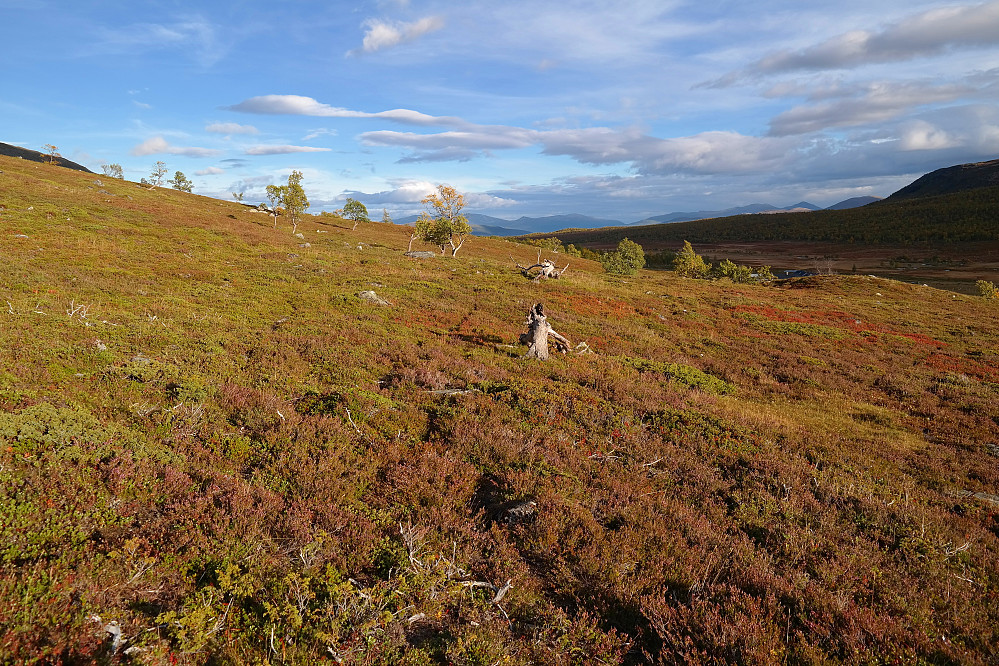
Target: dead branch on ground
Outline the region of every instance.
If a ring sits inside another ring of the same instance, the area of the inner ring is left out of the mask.
[[[543,279],[558,279],[567,271],[569,264],[567,263],[562,269],[558,269],[557,265],[550,259],[541,260],[541,252],[539,249],[536,263],[530,266],[523,266],[515,261],[511,255],[511,259],[524,276],[537,282]],[[531,273],[535,269],[539,269],[537,274]]]

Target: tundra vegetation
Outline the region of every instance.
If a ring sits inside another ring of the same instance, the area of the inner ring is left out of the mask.
[[[99,193],[90,174],[0,157],[0,350],[0,662],[182,664],[720,664],[995,664],[999,659],[999,331],[995,301],[864,276],[821,276],[761,285],[685,278],[668,271],[643,271],[626,281],[606,274],[599,263],[579,257],[561,280],[526,281],[509,260],[517,245],[485,238],[454,261],[413,261],[401,256],[411,230],[397,225],[367,225],[363,250],[354,231],[301,215],[308,248],[244,205],[113,180]],[[596,352],[524,359],[523,316],[539,303],[561,335]],[[358,296],[376,287],[385,305]]]

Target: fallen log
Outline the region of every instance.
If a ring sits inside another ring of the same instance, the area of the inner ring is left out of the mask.
[[[557,265],[550,259],[546,259],[542,263],[539,250],[537,262],[530,266],[523,266],[518,263],[511,256],[511,259],[524,276],[537,282],[543,279],[558,279],[567,271],[569,264],[567,263],[562,269],[558,269]],[[536,275],[531,272],[535,269],[539,271]]]

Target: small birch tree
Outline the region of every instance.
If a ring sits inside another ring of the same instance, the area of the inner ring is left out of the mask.
[[[454,257],[472,231],[467,219],[461,212],[465,205],[464,197],[453,187],[441,184],[437,186],[437,191],[425,197],[422,201],[428,208],[416,222],[416,238],[438,246],[443,254],[449,244],[452,250],[452,257]]]
[[[297,232],[297,225],[300,220],[301,216],[310,205],[301,183],[303,176],[301,172],[296,170],[289,175],[287,185],[281,187],[281,202],[293,225],[293,234]]]
[[[355,230],[359,222],[370,222],[367,209],[365,205],[359,201],[348,197],[342,210],[342,215],[345,219],[353,221],[353,225],[352,230]]]

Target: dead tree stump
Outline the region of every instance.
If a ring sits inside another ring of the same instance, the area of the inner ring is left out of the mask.
[[[555,350],[565,354],[571,347],[569,340],[552,329],[548,323],[542,303],[537,303],[530,310],[525,324],[528,328],[527,332],[520,335],[520,343],[529,345],[529,349],[523,358],[536,358],[543,361],[549,358],[549,338]]]

